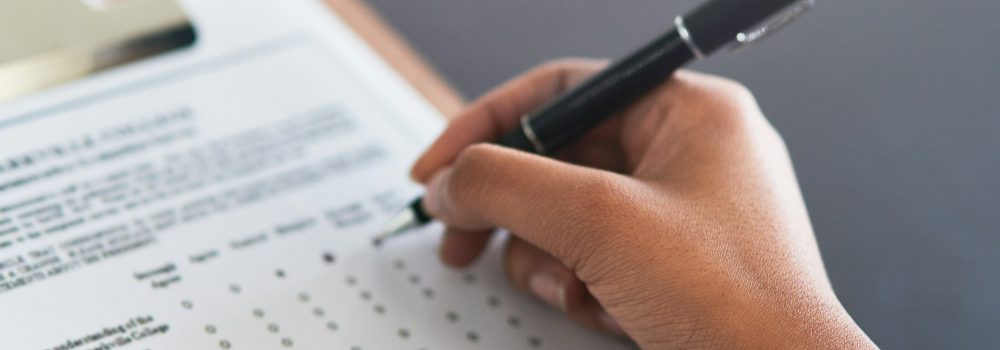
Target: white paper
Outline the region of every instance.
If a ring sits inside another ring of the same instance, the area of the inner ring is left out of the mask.
[[[405,177],[410,163],[443,126],[436,111],[320,4],[309,1],[185,1],[185,6],[198,27],[199,41],[194,49],[154,58],[0,106],[0,349],[604,349],[624,347],[619,341],[592,334],[506,285],[495,243],[484,259],[467,271],[446,270],[435,258],[440,227],[431,227],[375,250],[369,241],[386,218],[420,190]]]

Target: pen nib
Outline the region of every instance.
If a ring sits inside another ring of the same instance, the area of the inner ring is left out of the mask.
[[[419,225],[417,218],[411,208],[407,208],[392,218],[384,228],[380,234],[373,238],[373,246],[377,248],[382,246],[389,238],[399,235]]]

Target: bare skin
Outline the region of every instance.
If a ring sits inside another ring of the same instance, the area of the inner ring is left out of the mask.
[[[427,185],[426,210],[449,226],[440,253],[445,264],[461,268],[477,259],[495,228],[505,228],[513,234],[506,251],[505,267],[512,284],[563,311],[571,319],[591,328],[630,338],[644,349],[687,348],[876,348],[839,303],[828,280],[785,145],[745,87],[725,79],[683,71],[632,107],[602,124],[552,159],[486,144],[517,124],[519,118],[604,67],[604,61],[562,60],[540,66],[485,95],[460,115],[413,167],[412,177]]]

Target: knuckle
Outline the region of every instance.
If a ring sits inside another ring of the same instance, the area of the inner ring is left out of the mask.
[[[686,98],[715,99],[735,100],[754,99],[751,91],[741,82],[728,78],[720,76],[699,73],[688,71],[683,71],[677,73],[674,77],[674,81],[679,90],[686,93]]]
[[[556,59],[541,63],[530,70],[528,75],[537,81],[545,81],[558,79],[565,74],[565,72],[569,70],[572,64],[568,59]]]
[[[710,102],[721,109],[729,111],[740,110],[756,105],[756,100],[750,89],[741,83],[725,78],[717,77],[706,83],[698,92],[699,101]],[[732,113],[722,113],[725,114],[734,114]]]
[[[718,129],[739,131],[744,130],[750,125],[753,118],[762,117],[759,111],[755,97],[748,87],[737,81],[723,77],[686,72],[678,75],[677,80],[678,89],[682,92],[683,98],[687,111],[695,110],[690,114],[700,116],[691,120],[694,122]]]
[[[551,74],[566,69],[571,63],[570,59],[564,58],[559,58],[555,59],[549,60],[538,65],[536,69],[538,72]]]
[[[761,134],[767,146],[768,145],[785,159],[790,159],[789,151],[785,139],[775,127],[769,123],[766,123]]]
[[[539,81],[556,81],[554,85],[557,91],[562,91],[575,84],[584,77],[606,65],[606,61],[593,59],[577,58],[570,57],[568,58],[560,58],[547,61],[535,67],[532,71],[532,75]]]
[[[755,100],[751,90],[741,82],[727,78],[721,77],[715,77],[711,87],[717,92],[718,97],[728,101],[737,102],[746,102]]]
[[[608,210],[616,211],[620,209],[628,196],[627,191],[618,179],[601,176],[583,182],[582,195],[580,199],[583,206],[583,211],[590,213],[599,213]]]
[[[542,75],[551,75],[560,74],[564,71],[570,70],[581,65],[582,62],[587,62],[587,60],[576,58],[557,58],[542,63],[535,67],[535,71]]]

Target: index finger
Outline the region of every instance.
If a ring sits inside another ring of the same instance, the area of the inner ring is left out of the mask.
[[[453,162],[461,150],[472,144],[491,141],[498,138],[505,132],[516,127],[521,116],[538,108],[570,87],[579,83],[606,65],[605,60],[575,59],[563,59],[541,65],[497,88],[478,100],[452,121],[446,129],[432,145],[417,161],[411,171],[411,176],[423,184],[439,169]]]

